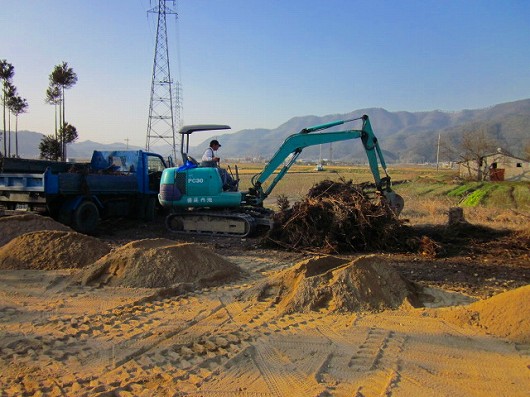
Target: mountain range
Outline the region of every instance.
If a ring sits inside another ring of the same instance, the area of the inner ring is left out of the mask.
[[[456,146],[465,131],[482,130],[502,149],[518,157],[525,158],[530,144],[530,98],[517,101],[499,104],[487,108],[449,112],[439,110],[420,112],[409,112],[405,111],[391,112],[381,108],[370,108],[355,110],[345,114],[295,117],[273,129],[247,129],[227,134],[219,134],[216,138],[223,144],[219,154],[223,158],[259,158],[266,160],[272,156],[288,136],[294,134],[307,127],[368,115],[373,129],[385,156],[387,162],[413,163],[432,162],[436,161],[438,139],[446,146]],[[365,162],[365,156],[360,139],[306,148],[299,159],[316,160],[320,158],[351,162]],[[91,141],[75,142],[68,146],[68,157],[89,159],[93,150],[124,150],[128,147],[124,143],[104,144]],[[19,131],[19,153],[26,158],[37,158],[39,154],[38,145],[44,135],[36,132]],[[189,149],[191,155],[200,158],[204,149],[208,146],[210,139],[206,139],[203,143]],[[332,128],[328,131],[340,131],[348,129],[360,129],[362,123],[359,121]],[[169,149],[155,147],[150,151],[163,153]],[[131,150],[142,149],[130,145]],[[456,160],[450,158],[441,160]]]

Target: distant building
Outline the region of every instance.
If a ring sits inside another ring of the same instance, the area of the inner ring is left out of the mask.
[[[502,151],[502,149],[498,149],[497,153],[493,153],[482,156],[479,161],[472,159],[459,162],[459,174],[461,178],[467,179],[493,181],[530,181],[530,161],[516,157]]]

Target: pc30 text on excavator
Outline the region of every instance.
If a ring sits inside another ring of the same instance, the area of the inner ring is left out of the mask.
[[[161,179],[159,198],[161,206],[171,209],[171,213],[166,219],[166,226],[170,231],[178,233],[222,235],[243,237],[264,232],[272,228],[273,211],[263,206],[264,201],[295,162],[305,147],[360,138],[367,155],[370,169],[375,181],[376,190],[382,199],[399,215],[403,207],[403,199],[392,190],[383,155],[372,129],[368,116],[364,115],[359,118],[337,121],[302,129],[299,133],[289,136],[260,173],[256,174],[251,180],[252,186],[246,191],[239,191],[237,186],[228,187],[223,184],[219,168],[200,164],[188,154],[190,134],[198,131],[230,129],[225,125],[195,125],[183,127],[179,132],[181,136],[181,153],[184,164],[177,168],[168,168],[164,170]],[[362,120],[362,128],[333,132],[318,132],[356,120]],[[234,181],[239,182],[238,170],[236,165]],[[384,178],[380,174],[380,166],[384,172]]]

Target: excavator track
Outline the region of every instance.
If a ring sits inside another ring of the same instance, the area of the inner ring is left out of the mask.
[[[224,213],[204,211],[197,211],[193,212],[179,212],[171,214],[166,218],[166,227],[171,233],[201,235],[210,235],[232,237],[245,237],[254,233],[262,222],[250,214],[234,212]]]

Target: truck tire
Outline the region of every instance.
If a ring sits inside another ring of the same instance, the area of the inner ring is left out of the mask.
[[[99,212],[97,207],[95,203],[91,201],[87,200],[82,202],[73,212],[72,217],[72,228],[77,231],[81,233],[90,234],[94,232],[97,226],[99,219]]]

